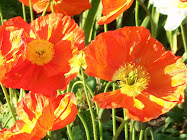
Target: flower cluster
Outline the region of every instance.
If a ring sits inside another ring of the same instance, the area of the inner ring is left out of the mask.
[[[16,112],[19,118],[11,128],[0,131],[0,139],[11,140],[23,139],[24,140],[39,140],[45,137],[48,131],[54,131],[62,128],[74,121],[77,114],[77,102],[74,93],[70,92],[57,96],[57,90],[62,91],[66,89],[72,79],[78,76],[79,72],[83,69],[88,76],[96,77],[115,84],[117,88],[116,90],[97,94],[93,98],[100,108],[105,108],[109,109],[118,108],[124,108],[128,118],[137,121],[146,122],[156,118],[172,109],[176,105],[183,102],[185,97],[184,90],[186,86],[187,78],[187,69],[181,58],[176,56],[170,51],[166,51],[163,45],[159,41],[152,37],[148,29],[142,26],[136,27],[124,27],[117,30],[99,34],[86,48],[84,42],[85,39],[84,32],[70,16],[74,16],[92,7],[88,0],[33,0],[31,3],[27,0],[18,0],[27,6],[31,6],[38,14],[46,10],[51,13],[45,16],[41,16],[37,18],[29,24],[20,17],[15,17],[4,22],[0,29],[0,81],[6,88],[23,89],[29,92],[17,103]],[[165,25],[166,30],[172,30],[177,28],[187,15],[187,0],[174,0],[156,1],[152,0],[158,11],[169,16]],[[102,0],[103,10],[103,16],[98,18],[97,23],[100,25],[107,24],[113,21],[133,4],[133,0]],[[83,85],[85,80],[83,75],[83,81]],[[174,23],[173,18],[177,19]],[[87,85],[84,85],[86,91]]]

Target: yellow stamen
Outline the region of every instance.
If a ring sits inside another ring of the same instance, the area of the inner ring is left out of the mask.
[[[128,63],[123,66],[122,66],[115,72],[112,80],[115,81],[117,81],[122,93],[127,95],[130,96],[134,97],[141,93],[141,91],[146,89],[150,78],[149,75],[149,74],[142,66],[130,63]]]
[[[45,64],[46,64],[52,60],[54,53],[53,44],[46,40],[42,40],[38,39],[39,40],[34,40],[29,43],[27,47],[27,58],[32,64],[36,64],[41,66]]]

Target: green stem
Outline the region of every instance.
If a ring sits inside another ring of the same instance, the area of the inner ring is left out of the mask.
[[[50,140],[51,140],[51,131],[47,131],[47,139]]]
[[[185,52],[187,53],[187,44],[185,32],[182,24],[180,25],[182,38]]]
[[[85,93],[86,97],[90,112],[93,126],[93,128],[94,140],[97,140],[97,132],[96,127],[95,118],[91,103],[89,97],[87,90],[85,78],[83,70],[83,68],[81,68],[81,72],[83,83]]]
[[[118,29],[122,27],[123,17],[123,12],[116,20],[116,29]]]
[[[53,1],[50,2],[51,6],[50,4],[51,8],[51,12],[54,13]]]
[[[108,31],[107,24],[104,24],[104,32],[107,32]]]
[[[42,14],[42,16],[46,16],[45,15],[49,6],[51,2],[51,0],[50,0],[44,10]]]
[[[123,128],[125,123],[127,123],[128,119],[129,118],[125,118],[121,124],[120,125],[116,132],[116,133],[112,140],[117,140],[117,139]]]
[[[104,93],[107,92],[109,86],[112,82],[111,80],[110,83],[109,81],[105,87],[104,92]]]
[[[125,140],[128,140],[128,123],[125,123],[124,129],[125,133]],[[125,109],[123,109],[124,118],[124,120],[126,116],[127,118],[126,114]]]
[[[34,19],[32,6],[32,2],[33,1],[29,0],[30,13],[31,19],[31,23]]]
[[[72,85],[71,90],[72,93],[76,85],[81,84],[83,85],[83,82],[81,81],[77,81]]]
[[[83,125],[85,129],[87,140],[90,140],[90,137],[88,128],[86,123],[84,119],[80,113],[78,111],[78,116],[83,124]]]
[[[135,22],[137,28],[139,25],[139,2],[140,1],[136,0],[135,13]]]
[[[1,4],[0,7],[0,13],[1,25],[3,24],[3,16],[1,8]]]
[[[154,27],[154,23],[151,15],[149,10],[146,8],[145,4],[140,1],[142,0],[138,0],[140,5],[141,5],[146,12],[149,17],[151,25],[151,33],[154,38],[155,32]]]
[[[23,17],[26,22],[26,15],[25,6],[22,2],[22,5]]]
[[[133,138],[133,120],[131,120],[130,125],[130,140],[134,139]]]
[[[70,125],[69,123],[66,127],[67,129],[68,134],[70,138],[70,140],[74,140],[73,137]]]
[[[144,140],[148,140],[147,139],[148,132],[150,132],[151,136],[151,139],[154,140],[154,136],[153,131],[151,127],[147,127],[145,130]]]
[[[141,128],[140,133],[139,140],[143,140],[143,136],[144,130],[142,129]]]
[[[95,22],[98,9],[99,8],[100,0],[92,0],[92,6],[89,10],[87,16],[87,18],[85,20],[84,26],[83,30],[84,28],[85,38],[85,44],[87,45],[89,44],[91,40],[92,34],[94,23]]]
[[[7,91],[5,87],[1,84],[2,89],[5,96],[6,101],[7,101],[10,112],[14,121],[15,123],[16,121],[16,117],[13,111],[13,109],[11,105]]]
[[[115,109],[112,109],[112,115],[113,129],[113,136],[115,136],[116,132],[116,122],[115,115],[116,117]],[[115,86],[113,82],[113,92],[115,90]]]

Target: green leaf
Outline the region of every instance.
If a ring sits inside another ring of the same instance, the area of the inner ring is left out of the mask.
[[[82,134],[84,134],[80,128],[79,126],[76,126],[72,128],[72,132],[73,138],[75,140],[83,140],[84,139],[84,135]]]
[[[88,85],[91,89],[93,93],[96,89],[96,79],[94,77],[90,77],[86,79],[87,86]]]

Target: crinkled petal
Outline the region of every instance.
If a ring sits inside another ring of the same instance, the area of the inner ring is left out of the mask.
[[[64,15],[60,14],[54,13],[56,14],[50,14],[46,16],[42,16],[38,18],[31,23],[31,29],[32,27],[34,31],[38,38],[46,40],[48,40],[52,43],[55,44],[62,40],[67,40],[71,41],[73,45],[79,49],[82,49],[84,46],[84,33],[83,31],[71,17],[67,16],[62,16]]]
[[[74,121],[78,111],[77,108],[77,104],[76,106],[77,102],[75,96],[73,93],[66,93],[62,95],[60,95],[55,99],[54,104],[54,116],[55,116],[53,125],[51,129],[49,130],[52,131],[63,128],[64,127],[68,124]]]
[[[103,17],[98,18],[98,24],[100,25],[107,24],[111,22],[117,18],[119,16],[131,6],[133,2],[133,0],[114,0],[116,1],[112,0],[102,0],[103,9],[102,14],[103,12]]]
[[[26,124],[23,129],[24,132],[31,133],[32,135],[39,136],[42,138],[45,137],[46,134],[48,129],[52,126],[54,119],[54,107],[51,103],[50,98],[48,98],[40,94],[30,92],[19,102],[18,102],[17,106],[16,111],[21,121],[22,119]]]
[[[156,97],[161,98],[165,100],[170,101],[182,102],[184,99],[184,90],[186,86],[187,70],[185,64],[183,63],[181,58],[174,56],[170,51],[166,52],[159,58],[154,62],[148,66],[147,66],[146,70],[147,69],[150,75],[150,81],[147,89],[145,91]]]
[[[110,31],[109,32],[102,34],[98,35],[94,41],[92,41],[90,45],[85,49],[86,61],[87,64],[86,73],[94,77],[98,77],[105,80],[110,81],[111,81],[115,70],[119,68],[127,58],[128,51],[129,51],[128,47],[126,47],[126,43],[124,37],[121,33]]]

